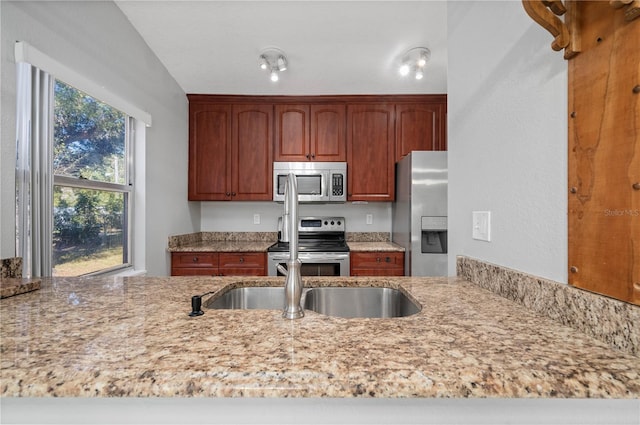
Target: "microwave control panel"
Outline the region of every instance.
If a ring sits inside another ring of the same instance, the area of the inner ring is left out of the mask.
[[[343,178],[343,174],[335,173],[333,174],[332,175],[332,195],[335,196],[343,196],[344,192]]]

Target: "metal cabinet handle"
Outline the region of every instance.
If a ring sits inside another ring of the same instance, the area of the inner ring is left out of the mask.
[[[227,196],[231,196],[231,193],[230,192],[226,192],[225,195]]]
[[[311,158],[314,159],[315,159],[315,153],[313,153],[312,155],[311,153]]]
[[[244,258],[242,256],[239,260],[240,263],[243,263],[244,262]]]
[[[232,196],[236,196],[236,192],[232,192],[231,195]]]
[[[390,257],[386,257],[386,261],[387,263],[391,262],[391,258]]]
[[[377,262],[381,262],[381,258],[379,257],[377,257],[376,260]]]
[[[193,257],[192,261],[195,263],[196,262],[198,262],[198,257]]]
[[[635,190],[640,190],[640,182],[637,182],[633,184],[632,187]]]

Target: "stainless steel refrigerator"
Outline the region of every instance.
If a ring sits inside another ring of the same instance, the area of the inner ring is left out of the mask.
[[[437,151],[413,151],[396,164],[396,200],[392,206],[392,241],[405,248],[405,274],[413,276],[448,276],[447,223],[447,193],[448,177],[447,152]]]

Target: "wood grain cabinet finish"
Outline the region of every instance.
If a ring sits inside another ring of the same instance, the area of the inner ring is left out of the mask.
[[[395,197],[395,159],[394,126],[394,104],[351,104],[347,106],[347,125],[348,201],[393,201]]]
[[[348,162],[348,201],[376,201],[389,202],[395,200],[395,162],[412,150],[446,150],[446,95],[408,95],[286,96],[246,96],[189,94],[189,200],[198,201],[268,201],[272,199],[272,161],[303,161]]]
[[[171,270],[171,276],[182,276],[203,275],[214,276],[218,274],[218,254],[209,252],[183,252],[177,253],[172,253]]]
[[[609,2],[575,2],[581,25],[581,51],[568,62],[569,101],[568,180],[568,280],[571,285],[631,303],[640,306],[640,50],[637,45],[640,38],[640,21],[625,22],[623,10],[611,8]]]
[[[275,105],[275,115],[276,119],[275,130],[274,161],[318,161],[337,162],[346,160],[345,127],[345,106],[338,104],[319,105],[311,104]]]
[[[273,116],[273,105],[234,105],[233,109],[232,154],[232,194],[233,200],[250,200],[257,201],[262,200],[269,201],[273,199],[272,186],[272,174]]]
[[[200,103],[190,102],[189,109],[189,157],[188,200],[230,200],[231,184],[231,146],[232,124],[232,109],[231,105]]]
[[[404,276],[404,252],[352,252],[350,255],[350,270],[351,276]]]
[[[272,179],[273,105],[248,105],[214,104],[190,99],[189,112],[189,181],[188,196],[189,200],[208,200],[212,201],[231,200],[272,200]]]
[[[266,275],[266,254],[253,252],[247,253],[226,253],[219,253],[219,261],[218,265],[219,269],[219,274],[225,276],[262,276]]]
[[[171,276],[188,276],[197,275],[220,276],[266,276],[266,254],[257,252],[172,252]]]
[[[446,134],[446,101],[436,103],[418,103],[396,104],[395,108],[396,152],[395,158],[396,162],[409,153],[414,150],[423,151],[447,151]]]

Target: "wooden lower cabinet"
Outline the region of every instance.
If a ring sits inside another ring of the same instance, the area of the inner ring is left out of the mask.
[[[351,276],[404,276],[404,252],[351,252],[350,257],[350,272]]]
[[[266,276],[266,254],[259,252],[245,252],[241,253],[233,252],[172,252],[171,276],[192,276],[197,275],[220,276]]]

